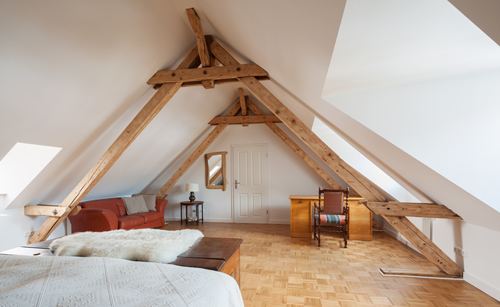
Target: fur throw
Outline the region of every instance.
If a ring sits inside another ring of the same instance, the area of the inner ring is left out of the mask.
[[[170,231],[154,229],[138,229],[136,230],[117,230],[105,232],[88,232],[78,233],[60,238],[51,243],[50,250],[57,256],[105,257],[149,262],[168,263],[175,261],[178,255],[189,249],[195,242],[199,238],[204,236],[199,230],[186,229],[175,231]]]

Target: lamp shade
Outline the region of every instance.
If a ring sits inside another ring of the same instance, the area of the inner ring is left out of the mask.
[[[195,192],[199,191],[199,188],[198,183],[186,183],[185,191],[188,192]]]

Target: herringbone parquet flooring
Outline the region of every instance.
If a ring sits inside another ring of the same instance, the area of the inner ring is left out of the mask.
[[[246,306],[324,306],[500,306],[500,303],[464,281],[458,280],[445,280],[382,276],[379,272],[379,268],[400,268],[430,270],[435,270],[434,266],[418,253],[383,232],[374,232],[373,241],[349,241],[347,249],[341,248],[341,237],[322,236],[322,246],[318,247],[314,240],[290,238],[289,225],[234,224],[208,223],[198,226],[192,223],[187,227],[201,230],[205,236],[216,237],[242,238],[241,253],[241,290]],[[179,222],[171,222],[163,228],[173,230],[182,228]]]

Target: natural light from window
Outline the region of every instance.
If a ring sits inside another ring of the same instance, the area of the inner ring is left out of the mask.
[[[321,140],[333,150],[346,162],[388,193],[400,201],[415,202],[419,202],[417,198],[416,198],[367,158],[358,151],[320,120],[316,117],[313,124],[312,130]]]
[[[17,143],[5,156],[0,162],[0,194],[6,194],[2,196],[4,202],[2,208],[6,208],[35,178],[59,152],[63,148],[29,144],[21,143]]]

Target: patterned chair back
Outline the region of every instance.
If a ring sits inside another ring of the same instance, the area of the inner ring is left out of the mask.
[[[323,212],[329,214],[338,214],[336,215],[344,214],[344,193],[335,191],[336,192],[326,191],[324,193],[324,208]]]

